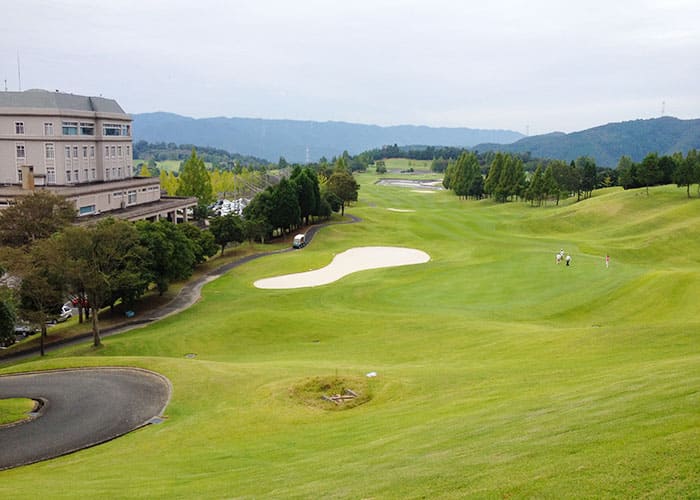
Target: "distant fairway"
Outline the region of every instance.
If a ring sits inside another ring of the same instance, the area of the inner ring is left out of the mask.
[[[133,365],[162,373],[173,382],[173,395],[163,424],[146,428],[100,446],[57,459],[0,473],[0,498],[60,497],[221,498],[271,498],[658,497],[696,497],[700,495],[700,202],[672,186],[630,191],[608,189],[581,203],[535,209],[526,204],[461,201],[448,191],[426,196],[404,188],[373,185],[377,176],[361,174],[360,202],[346,209],[363,222],[325,227],[304,250],[254,260],[205,286],[202,300],[187,311],[130,333],[104,339],[105,347],[95,352],[87,344],[0,372],[94,365]],[[337,254],[356,246],[401,246],[428,252],[431,261],[419,265],[360,271],[323,287],[263,291],[252,286],[257,279],[322,268]],[[368,402],[342,412],[302,402],[295,394],[317,377],[359,379]],[[554,264],[554,254],[562,247],[573,256],[572,267]]]

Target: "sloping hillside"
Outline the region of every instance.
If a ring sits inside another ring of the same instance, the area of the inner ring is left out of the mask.
[[[524,138],[514,143],[506,145],[490,144],[479,144],[475,149],[482,151],[495,150],[507,152],[529,152],[535,157],[563,159],[569,161],[585,155],[593,157],[600,166],[615,167],[623,154],[629,156],[635,161],[640,161],[650,152],[656,152],[662,155],[669,155],[675,152],[685,152],[693,148],[700,148],[700,119],[682,120],[671,117],[613,123],[569,134],[555,133]]]
[[[328,158],[340,155],[345,150],[353,154],[391,144],[403,145],[420,144],[448,146],[469,147],[481,142],[508,143],[524,137],[520,133],[504,130],[487,130],[463,128],[437,128],[407,125],[386,127],[340,122],[324,122],[220,117],[196,119],[169,113],[158,112],[134,115],[134,139],[152,142],[173,142],[179,144],[195,144],[219,148],[244,155],[251,155],[274,162],[282,156],[293,163],[306,161],[308,147],[309,160],[315,161],[324,156]]]

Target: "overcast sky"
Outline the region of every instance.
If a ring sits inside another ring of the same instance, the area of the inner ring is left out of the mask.
[[[17,58],[19,53],[22,89],[39,88],[115,98],[128,113],[167,111],[194,117],[224,116],[344,121],[383,125],[408,124],[459,127],[512,129],[532,135],[558,130],[569,132],[611,122],[660,116],[665,106],[665,114],[685,118],[700,118],[700,0],[578,0],[479,0],[230,0],[120,0],[116,2],[39,0],[3,1],[0,37],[0,83],[6,78],[8,90],[18,90]]]

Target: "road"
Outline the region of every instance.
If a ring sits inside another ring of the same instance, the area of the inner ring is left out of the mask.
[[[153,417],[160,416],[169,401],[171,390],[170,382],[161,375],[145,370],[133,368],[87,368],[38,372],[0,376],[0,398],[22,397],[42,401],[44,406],[28,421],[13,425],[0,427],[0,470],[56,457],[108,441],[148,424]]]

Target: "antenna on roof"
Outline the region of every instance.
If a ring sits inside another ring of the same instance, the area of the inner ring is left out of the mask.
[[[665,105],[666,105],[665,101],[662,101],[661,114],[662,117],[665,116]]]
[[[19,51],[17,51],[17,62],[18,82],[18,90],[20,91],[22,90],[21,81],[20,61]]]

